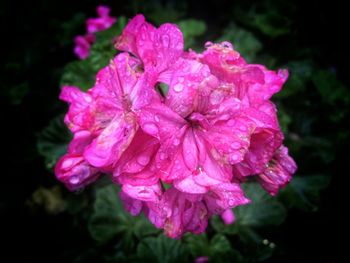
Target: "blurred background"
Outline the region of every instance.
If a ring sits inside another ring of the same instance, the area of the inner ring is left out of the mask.
[[[346,244],[338,236],[345,236],[346,186],[347,168],[349,164],[349,114],[350,96],[347,60],[348,42],[344,40],[347,9],[338,2],[264,0],[258,1],[230,0],[186,1],[179,0],[127,1],[93,1],[43,0],[26,2],[6,1],[1,3],[1,28],[2,32],[1,51],[1,121],[3,158],[0,198],[1,237],[5,245],[1,250],[0,261],[9,262],[19,259],[34,262],[190,262],[201,256],[209,257],[209,262],[338,262]],[[79,193],[70,193],[55,179],[52,170],[56,160],[64,151],[70,135],[62,123],[63,114],[67,111],[66,105],[58,100],[61,84],[76,84],[85,89],[91,86],[97,69],[107,64],[109,59],[115,52],[110,42],[111,36],[118,34],[127,20],[137,13],[144,13],[148,21],[158,25],[164,22],[177,22],[184,34],[187,48],[202,49],[205,41],[231,41],[236,49],[251,63],[261,63],[272,69],[289,68],[290,77],[283,90],[272,98],[279,108],[279,119],[286,136],[286,143],[299,168],[294,179],[276,198],[271,198],[255,184],[245,186],[248,196],[254,200],[254,205],[235,210],[238,222],[226,228],[218,218],[212,218],[205,236],[186,235],[182,240],[169,240],[156,230],[142,217],[134,218],[126,214],[118,201],[117,190],[104,179]],[[118,18],[118,22],[112,29],[98,35],[88,60],[80,61],[73,55],[74,36],[85,34],[85,18],[96,17],[96,8],[101,3],[111,7],[111,15]]]

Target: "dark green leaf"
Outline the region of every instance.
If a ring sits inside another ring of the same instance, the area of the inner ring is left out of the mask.
[[[185,262],[188,256],[188,252],[185,247],[180,240],[172,239],[167,237],[163,235],[159,235],[158,237],[151,237],[143,239],[141,243],[137,246],[137,252],[138,258],[140,262],[166,263],[172,263]]]
[[[182,32],[184,37],[185,49],[188,49],[189,47],[193,48],[193,46],[195,43],[195,37],[202,35],[206,30],[206,25],[204,21],[192,19],[188,19],[186,20],[181,20],[181,21],[177,23],[180,28]]]
[[[59,157],[63,155],[66,151],[68,143],[72,136],[67,128],[63,122],[63,118],[64,117],[60,116],[50,121],[49,125],[45,128],[42,131],[38,136],[37,147],[38,151],[41,155],[45,157],[45,161],[47,169],[52,169]]]
[[[248,183],[244,185],[244,191],[248,198],[249,198],[253,201],[250,204],[242,206],[237,207],[234,211],[237,220],[237,224],[241,226],[256,226],[277,225],[281,224],[284,220],[286,215],[286,211],[284,207],[276,198],[271,196],[265,191],[256,183]]]
[[[300,209],[306,210],[313,209],[313,210],[317,209],[315,202],[319,199],[321,190],[325,189],[329,185],[330,177],[325,175],[313,175],[311,176],[295,176],[289,184],[280,192],[279,198],[289,207],[296,207]]]
[[[112,239],[118,234],[123,237],[124,244],[129,248],[133,247],[135,237],[140,239],[146,236],[152,235],[160,232],[142,215],[134,217],[125,211],[118,194],[119,190],[115,185],[111,184],[103,187],[96,190],[96,196],[93,207],[93,212],[89,220],[89,224],[88,225],[91,236],[99,243],[104,243]]]

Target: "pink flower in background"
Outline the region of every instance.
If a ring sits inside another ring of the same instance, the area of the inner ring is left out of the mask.
[[[92,45],[95,41],[95,36],[91,34],[88,34],[84,36],[76,36],[74,40],[75,45],[74,49],[74,53],[78,56],[78,58],[82,60],[88,57],[90,53],[91,44]]]
[[[240,184],[247,176],[255,176],[265,190],[273,195],[290,180],[297,167],[283,145],[283,135],[279,126],[275,106],[270,100],[271,96],[280,90],[288,75],[287,70],[271,71],[260,65],[248,64],[228,42],[206,44],[206,49],[201,53],[185,52],[182,34],[176,25],[166,23],[157,28],[146,22],[142,15],[138,15],[127,24],[121,35],[116,38],[115,47],[122,52],[113,59],[109,65],[98,72],[94,87],[84,93],[76,87],[67,86],[62,89],[60,98],[69,103],[69,110],[65,117],[65,123],[75,135],[69,146],[68,153],[57,163],[55,171],[57,177],[71,190],[79,189],[96,180],[101,173],[111,173],[113,182],[121,186],[120,197],[126,210],[135,216],[142,212],[158,228],[162,228],[169,237],[179,238],[186,232],[197,234],[204,232],[211,216],[220,215],[225,224],[232,224],[236,218],[231,208],[249,203]],[[97,10],[99,17],[87,21],[88,32],[93,33],[110,27],[116,20],[109,16],[109,8],[101,6]],[[91,43],[85,39],[79,39],[81,47],[79,52],[86,57]],[[161,82],[169,87],[167,94],[158,92],[158,86]]]
[[[87,32],[89,33],[93,33],[105,30],[109,28],[116,22],[116,18],[114,17],[109,16],[110,10],[110,8],[106,6],[97,6],[97,10],[98,18],[90,18],[86,20]]]
[[[88,57],[90,53],[90,49],[92,45],[96,40],[94,33],[105,30],[109,28],[116,22],[116,18],[109,16],[110,8],[106,6],[97,6],[97,13],[99,17],[97,18],[90,18],[86,20],[87,34],[83,36],[76,36],[74,40],[75,47],[74,48],[74,52],[78,58],[82,60]]]

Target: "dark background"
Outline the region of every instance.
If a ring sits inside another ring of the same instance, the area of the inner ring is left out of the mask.
[[[37,134],[48,124],[49,120],[65,110],[65,106],[58,101],[59,79],[64,65],[74,59],[72,37],[84,31],[84,23],[68,29],[63,25],[79,12],[95,17],[95,7],[102,1],[91,1],[45,0],[25,2],[7,1],[1,3],[1,58],[1,108],[2,152],[2,172],[0,196],[1,236],[5,245],[1,248],[0,262],[14,262],[15,258],[24,259],[28,262],[62,262],[63,255],[69,251],[82,252],[85,247],[94,245],[88,236],[82,236],[73,224],[71,216],[66,214],[50,215],[39,209],[33,210],[28,208],[28,201],[38,186],[51,186],[57,183],[53,175],[46,170],[43,158],[36,151]],[[297,156],[297,162],[301,171],[320,165],[320,169],[326,169],[332,177],[329,187],[322,192],[317,211],[307,213],[296,210],[290,211],[286,221],[280,226],[276,236],[284,242],[284,252],[273,256],[268,262],[341,262],[340,257],[346,246],[346,241],[342,241],[339,237],[346,237],[345,232],[346,227],[345,212],[348,208],[346,178],[348,174],[347,169],[350,162],[348,152],[349,142],[333,136],[333,147],[336,158],[328,164],[304,164],[302,155]],[[294,50],[308,48],[313,50],[312,57],[320,68],[334,68],[338,79],[347,86],[349,82],[347,62],[348,44],[344,37],[349,31],[345,25],[348,18],[347,9],[337,1],[320,2],[316,1],[267,1],[272,5],[281,6],[287,17],[292,21],[290,34],[275,38],[270,38],[251,28],[272,52],[283,61],[303,55],[288,52]],[[157,1],[162,4],[186,9],[184,16],[205,20],[210,36],[216,36],[215,30],[226,25],[231,19],[235,19],[232,9],[237,5],[248,6],[254,3],[250,1],[209,0],[208,3],[197,1],[180,1],[180,5],[173,1]],[[132,1],[103,1],[111,7],[113,16],[125,15],[131,18],[139,6]],[[326,121],[318,123],[317,131],[320,136],[327,136],[337,130],[347,131],[345,121],[330,123]],[[314,105],[310,114],[315,116],[327,110],[321,105],[318,109],[319,97],[308,97]]]

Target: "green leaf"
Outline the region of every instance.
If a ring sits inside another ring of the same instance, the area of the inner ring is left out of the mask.
[[[186,20],[182,20],[177,23],[180,28],[182,32],[184,37],[185,49],[187,49],[190,47],[194,48],[192,47],[195,43],[195,37],[197,37],[205,33],[206,29],[206,25],[204,21],[200,20],[192,19],[188,19]]]
[[[68,143],[72,137],[71,133],[69,131],[63,122],[63,117],[59,116],[50,121],[49,125],[41,131],[39,135],[38,134],[37,147],[38,151],[41,155],[45,157],[45,164],[48,169],[52,169],[55,164],[60,156],[62,156],[66,152]]]
[[[311,77],[314,83],[322,97],[325,102],[333,106],[339,103],[343,103],[348,105],[350,102],[349,92],[346,87],[339,82],[335,74],[329,70],[319,70]]]
[[[292,181],[280,192],[279,198],[289,207],[296,207],[300,209],[307,210],[315,210],[318,208],[315,204],[318,200],[320,196],[320,192],[328,186],[330,182],[330,177],[325,175],[314,175],[310,176],[297,176],[293,177]]]
[[[294,61],[290,62],[283,67],[289,70],[289,77],[287,81],[281,91],[274,96],[277,98],[286,98],[295,94],[302,92],[306,89],[308,83],[311,79],[312,74],[314,70],[313,67],[314,67],[311,61],[307,60],[303,60],[299,61]]]
[[[252,202],[247,205],[237,207],[234,211],[237,220],[237,224],[241,226],[252,226],[257,227],[269,225],[277,225],[281,224],[284,220],[286,215],[286,211],[284,207],[276,198],[271,196],[265,191],[256,183],[248,183],[243,186],[245,194],[250,198]]]
[[[137,246],[137,255],[140,262],[166,263],[187,262],[188,252],[185,247],[180,240],[172,239],[167,237],[163,235],[159,235],[158,237],[151,237],[143,239],[141,243]]]
[[[96,190],[96,195],[93,207],[93,211],[88,223],[88,228],[91,236],[99,243],[105,243],[114,238],[117,234],[123,236],[124,245],[129,249],[131,249],[135,242],[135,238],[141,239],[141,238],[158,233],[160,232],[142,215],[134,217],[125,211],[118,195],[119,191],[117,187],[113,184],[102,187]]]
[[[86,59],[84,60],[71,62],[65,67],[61,78],[60,85],[61,86],[67,85],[80,87],[79,88],[84,91],[85,91],[92,87],[94,85],[96,70],[93,69],[93,65],[91,63],[91,59]]]
[[[251,203],[247,205],[241,206],[234,209],[236,220],[233,224],[229,225],[225,225],[222,221],[218,216],[211,218],[211,224],[216,231],[227,234],[232,235],[236,234],[241,235],[243,230],[258,227],[266,226],[277,225],[281,224],[284,220],[286,216],[286,211],[283,205],[275,198],[271,196],[267,193],[256,183],[247,183],[243,185],[244,191],[247,197],[251,199]]]
[[[249,31],[237,26],[235,23],[231,23],[224,31],[222,35],[216,42],[228,41],[233,43],[235,49],[249,62],[255,62],[257,53],[262,49],[262,45],[260,41]]]
[[[225,236],[221,234],[217,234],[209,241],[206,234],[199,235],[199,236],[191,234],[187,234],[184,238],[185,243],[194,259],[203,256],[207,256],[210,262],[227,262],[231,261],[234,262],[238,262],[241,260],[241,256],[239,252],[231,247],[229,240]]]

